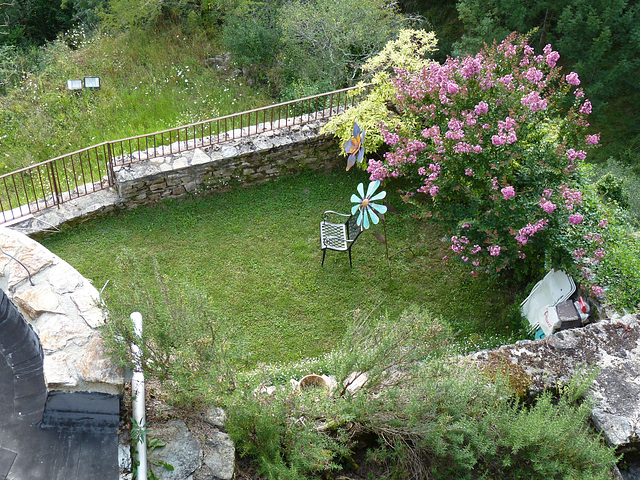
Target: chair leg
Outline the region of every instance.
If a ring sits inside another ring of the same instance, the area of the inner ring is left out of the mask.
[[[350,266],[352,269],[352,263],[351,250],[349,247],[348,251],[349,255]]]
[[[322,262],[321,266],[323,266],[325,258],[326,253],[326,249],[323,249]]]

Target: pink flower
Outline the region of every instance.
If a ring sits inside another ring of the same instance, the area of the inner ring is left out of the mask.
[[[594,257],[596,260],[600,260],[605,257],[605,252],[604,248],[598,248],[598,249],[594,251]]]
[[[540,204],[541,208],[548,214],[550,214],[557,208],[555,204],[550,201],[546,200],[545,201],[541,201]]]
[[[472,176],[474,173],[473,169],[469,168],[466,168],[465,171],[465,175],[468,176]]]
[[[608,223],[608,219],[604,219],[599,222],[598,227],[603,229],[607,227]]]
[[[577,73],[573,72],[571,72],[571,73],[567,75],[566,80],[568,83],[574,86],[578,86],[580,84],[580,80]]]
[[[586,249],[582,248],[580,248],[573,251],[572,254],[575,259],[578,260],[582,259],[583,256],[587,253]]]
[[[433,196],[436,197],[439,191],[439,187],[437,186],[433,186],[429,189],[429,193]]]
[[[586,157],[586,153],[584,150],[580,150],[576,151],[575,149],[571,148],[567,150],[566,154],[570,161],[573,162],[577,159],[584,160]]]
[[[518,235],[515,236],[516,241],[522,245],[524,245],[528,242],[528,238],[532,236],[545,227],[548,223],[548,219],[542,219],[533,224],[529,223],[518,231]]]
[[[540,96],[539,92],[533,91],[526,95],[521,98],[521,104],[527,106],[533,112],[535,112],[546,109],[548,105],[548,101]]]
[[[583,220],[583,215],[579,214],[571,214],[569,217],[569,224],[573,225],[577,225],[581,223]]]
[[[538,69],[534,67],[531,67],[525,74],[525,76],[530,82],[535,83],[539,82],[543,77],[543,72]]]
[[[515,190],[513,186],[508,186],[501,189],[501,193],[502,193],[505,200],[509,200],[509,199],[514,197],[515,195]]]
[[[501,248],[499,245],[495,245],[493,246],[487,247],[487,249],[489,252],[491,256],[496,256],[500,255]]]
[[[587,99],[579,110],[580,113],[583,114],[587,115],[591,113],[592,111],[592,106],[591,102]]]
[[[593,135],[588,135],[586,138],[586,144],[589,145],[597,145],[599,142],[600,138],[600,134],[595,134]]]
[[[591,292],[594,296],[599,297],[603,296],[604,294],[604,293],[603,289],[599,286],[594,286],[591,288]]]
[[[504,145],[506,142],[506,138],[502,136],[494,135],[493,135],[491,139],[493,145],[498,146]]]
[[[461,70],[461,75],[462,73],[463,78],[468,79],[473,77],[480,72],[481,66],[482,66],[482,62],[481,58],[475,57],[466,57],[463,61],[463,66]]]
[[[474,112],[478,115],[482,115],[487,113],[488,111],[488,105],[485,101],[480,101],[474,108]]]
[[[545,59],[548,65],[552,68],[556,66],[556,64],[560,57],[559,53],[555,51],[552,51],[546,55]]]

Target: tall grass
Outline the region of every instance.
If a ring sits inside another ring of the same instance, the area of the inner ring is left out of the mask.
[[[73,41],[62,38],[46,46],[29,70],[23,73],[23,82],[0,99],[0,174],[105,141],[148,133],[269,104],[270,99],[233,76],[232,67],[225,71],[206,66],[205,60],[218,52],[215,46],[202,32],[186,38],[176,26],[171,30],[140,35],[126,34],[115,37],[103,34],[88,38],[82,33],[73,37]],[[98,75],[101,79],[101,90],[72,92],[66,90],[66,80]]]

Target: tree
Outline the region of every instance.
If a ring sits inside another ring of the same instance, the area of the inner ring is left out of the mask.
[[[537,55],[524,37],[513,34],[502,42],[485,48],[477,55],[449,59],[443,64],[432,62],[417,72],[399,68],[390,80],[393,90],[393,109],[398,115],[381,119],[380,130],[387,150],[382,160],[370,159],[367,168],[371,180],[402,179],[407,190],[404,198],[418,206],[424,218],[443,226],[450,234],[451,256],[467,266],[473,275],[484,272],[494,275],[503,272],[517,273],[523,279],[537,278],[547,268],[563,268],[578,277],[598,295],[602,290],[591,274],[605,254],[608,221],[603,217],[603,207],[588,186],[583,166],[588,149],[598,144],[600,136],[587,133],[587,118],[593,107],[585,97],[577,73],[562,74],[558,65],[561,56],[548,45]]]
[[[2,4],[4,18],[3,22],[5,35],[0,35],[0,43],[7,45],[13,45],[21,47],[26,47],[34,45],[41,45],[55,38],[59,32],[67,29],[71,26],[70,15],[61,8],[61,0],[25,0],[8,2]]]
[[[640,4],[626,0],[459,0],[458,5],[459,17],[465,27],[465,33],[460,41],[455,44],[455,54],[474,53],[485,43],[491,43],[494,39],[500,41],[513,31],[524,33],[538,29],[531,35],[532,43],[541,48],[548,43],[554,43],[563,59],[585,80],[585,90],[590,97],[600,103],[612,98],[623,90],[637,89],[640,84],[638,80],[638,70],[640,66]]]
[[[317,0],[309,1],[293,0],[283,5],[280,17],[283,43],[283,61],[287,74],[306,84],[316,84],[324,91],[345,86],[357,79],[361,73],[360,69],[367,59],[376,54],[386,43],[404,22],[395,4],[382,0]]]

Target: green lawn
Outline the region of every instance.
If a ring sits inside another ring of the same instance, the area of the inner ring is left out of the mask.
[[[388,245],[391,254],[411,246],[413,254],[406,249],[391,258],[391,272],[387,265],[384,245],[374,238],[372,232],[383,233],[382,222],[363,233],[353,248],[353,266],[351,270],[347,253],[329,251],[323,268],[319,243],[319,224],[324,210],[349,211],[350,197],[359,181],[367,181],[362,172],[311,173],[280,179],[271,183],[207,197],[198,197],[139,208],[93,221],[44,239],[44,245],[74,266],[100,290],[106,284],[105,293],[122,298],[129,296],[126,274],[116,260],[135,261],[143,277],[152,278],[153,262],[172,285],[205,295],[219,312],[235,323],[251,345],[255,362],[290,361],[327,352],[342,336],[346,321],[356,309],[369,310],[375,308],[394,316],[410,305],[420,305],[451,324],[460,337],[483,346],[509,335],[513,325],[508,311],[514,301],[514,295],[486,280],[472,278],[458,266],[443,261],[447,246],[441,239],[444,234],[412,218],[410,207],[403,204],[391,186],[387,186],[389,202],[400,212],[387,215]]]

